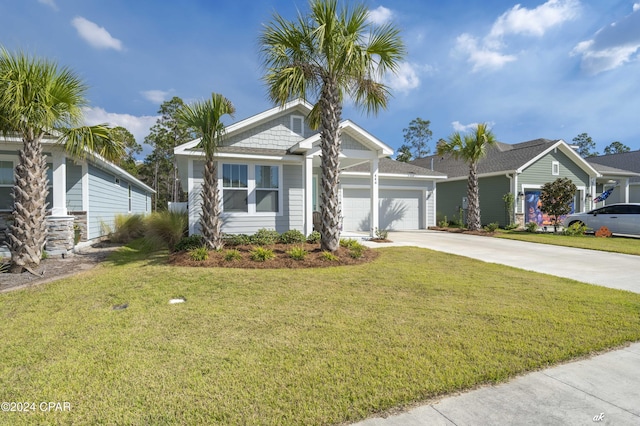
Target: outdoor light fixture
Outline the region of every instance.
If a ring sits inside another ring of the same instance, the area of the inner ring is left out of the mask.
[[[586,198],[590,198],[593,196],[589,193],[587,193],[586,196]]]

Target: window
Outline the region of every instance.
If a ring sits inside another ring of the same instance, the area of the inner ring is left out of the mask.
[[[14,185],[14,166],[12,161],[0,161],[0,210],[13,210],[13,201],[11,197],[11,192]]]
[[[256,214],[281,213],[281,166],[250,164],[222,164],[222,196],[224,213],[243,213]]]
[[[131,213],[132,211],[132,189],[130,184],[128,184],[128,212]]]
[[[239,164],[223,164],[223,212],[248,212],[248,166]]]
[[[556,176],[560,174],[560,166],[558,161],[553,161],[552,164],[552,175]]]
[[[291,130],[295,133],[299,135],[304,137],[304,118],[301,116],[291,116]]]
[[[279,168],[276,166],[267,166],[255,165],[255,172],[256,196],[256,212],[270,212],[277,213],[279,204]]]

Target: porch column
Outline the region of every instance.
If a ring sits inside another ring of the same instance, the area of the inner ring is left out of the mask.
[[[51,215],[55,217],[58,216],[67,216],[66,199],[66,158],[64,154],[65,153],[57,152],[52,153],[53,182],[51,182],[52,188],[53,204],[51,207]]]
[[[626,178],[622,180],[622,185],[621,185],[623,192],[623,194],[624,198],[622,202],[627,203],[629,203],[629,178]]]
[[[371,196],[370,198],[371,202],[370,213],[371,211],[370,232],[370,237],[376,237],[375,233],[379,227],[379,181],[378,177],[379,167],[379,161],[378,157],[376,157],[370,161],[371,191]]]
[[[304,216],[305,214],[304,223],[304,232],[307,237],[313,230],[313,157],[310,156],[305,157],[303,171],[304,175],[303,179],[305,191],[304,192]]]

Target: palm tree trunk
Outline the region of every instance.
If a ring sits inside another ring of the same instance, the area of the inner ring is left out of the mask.
[[[217,167],[216,162],[211,158],[207,158],[205,163],[204,174],[204,180],[202,188],[202,207],[200,221],[202,235],[208,247],[215,250],[220,250],[223,246],[223,242],[221,233],[219,192],[217,182]]]
[[[339,195],[339,158],[341,143],[339,128],[342,107],[337,84],[328,77],[323,87],[320,99],[320,105],[322,113],[320,138],[321,144],[321,218],[322,222],[321,229],[321,249],[333,252],[338,249],[340,240],[340,219],[341,213]]]
[[[477,170],[477,162],[472,161],[469,167],[468,186],[467,190],[468,204],[468,212],[467,225],[469,230],[476,231],[481,229],[481,224],[479,200],[479,190]]]
[[[10,227],[9,243],[12,257],[11,273],[21,273],[26,268],[36,268],[40,263],[47,233],[46,222],[46,199],[48,191],[47,186],[46,160],[42,153],[42,149],[39,139],[23,140],[23,148],[19,153],[19,162],[15,172],[15,185],[13,189],[14,206],[13,217],[13,223]]]

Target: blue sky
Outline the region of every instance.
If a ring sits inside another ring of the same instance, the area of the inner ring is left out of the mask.
[[[352,120],[395,149],[404,143],[402,130],[416,117],[431,121],[432,144],[456,131],[465,131],[478,122],[488,122],[500,142],[515,143],[538,138],[563,139],[568,142],[584,131],[593,138],[600,153],[611,141],[620,141],[635,150],[640,150],[640,0],[540,0],[536,1],[466,0],[430,1],[398,0],[367,2],[371,21],[392,22],[401,29],[408,53],[399,75],[386,77],[394,95],[387,109],[371,118],[347,102],[343,116]],[[193,0],[176,1],[162,0],[0,0],[0,45],[51,59],[74,70],[89,86],[90,108],[85,112],[88,124],[103,122],[127,127],[141,144],[155,122],[160,104],[176,95],[187,101],[208,97],[212,91],[222,93],[236,105],[236,122],[272,107],[263,84],[258,39],[263,24],[270,21],[274,11],[293,20],[297,10],[307,11],[306,0],[245,1]]]

